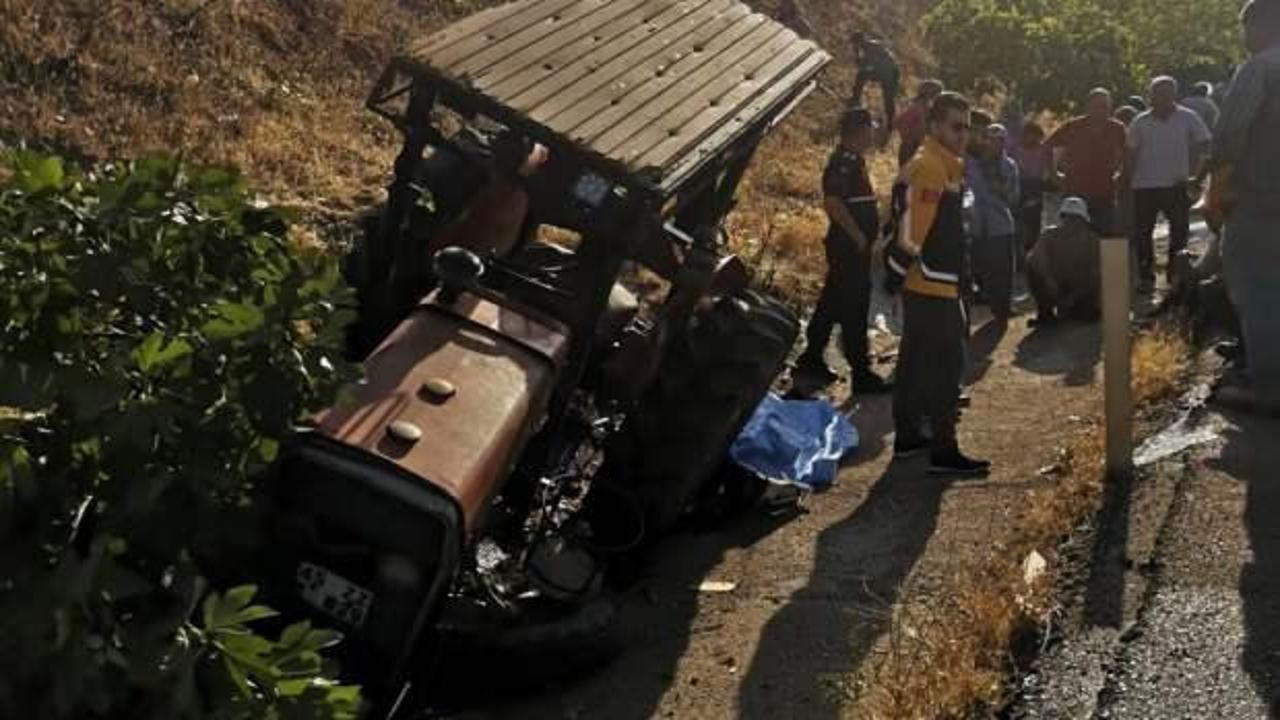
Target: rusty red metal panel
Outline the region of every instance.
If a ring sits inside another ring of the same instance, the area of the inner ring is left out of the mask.
[[[462,509],[470,533],[544,415],[569,346],[568,332],[476,296],[464,295],[449,307],[429,300],[420,305],[365,362],[367,381],[352,388],[347,400],[318,417],[318,431],[344,444],[381,456],[454,497]],[[407,426],[421,433],[416,439],[395,434]]]

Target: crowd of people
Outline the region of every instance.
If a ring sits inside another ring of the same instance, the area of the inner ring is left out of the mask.
[[[1226,400],[1280,411],[1280,297],[1280,285],[1268,276],[1280,263],[1280,0],[1249,0],[1241,14],[1250,58],[1238,69],[1226,93],[1200,82],[1181,101],[1177,80],[1165,75],[1151,80],[1147,97],[1129,97],[1117,108],[1111,92],[1098,87],[1083,100],[1084,113],[1049,131],[1033,119],[1002,123],[934,79],[923,81],[901,114],[894,106],[901,74],[886,44],[863,35],[855,38],[860,66],[852,102],[839,121],[839,140],[823,174],[822,189],[830,226],[825,241],[828,272],[796,371],[830,382],[838,377],[823,359],[834,326],[840,326],[854,394],[893,393],[896,459],[929,453],[931,474],[986,475],[991,464],[964,455],[956,440],[972,304],[987,303],[996,323],[1007,324],[1014,315],[1019,281],[1023,277],[1036,305],[1035,325],[1046,326],[1064,319],[1095,322],[1100,313],[1100,237],[1130,237],[1138,291],[1149,296],[1157,287],[1154,234],[1161,215],[1169,228],[1166,288],[1176,288],[1198,279],[1186,253],[1193,205],[1213,173],[1204,211],[1218,232],[1226,281],[1241,320],[1244,372],[1219,394]],[[867,333],[875,248],[880,239],[887,287],[901,297],[902,333],[893,382],[876,375],[868,358]],[[881,217],[866,157],[887,140],[889,129],[900,135],[899,174],[888,219]],[[885,99],[885,133],[860,100],[868,83],[879,83]],[[1060,196],[1056,225],[1042,228],[1048,198]]]

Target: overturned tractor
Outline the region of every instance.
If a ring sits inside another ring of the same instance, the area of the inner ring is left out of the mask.
[[[532,657],[533,647],[571,647],[578,632],[604,632],[614,612],[601,593],[608,560],[647,547],[702,498],[725,492],[718,470],[730,445],[781,369],[799,328],[791,311],[750,287],[745,265],[725,250],[722,226],[740,180],[761,140],[808,94],[829,58],[818,47],[739,2],[728,0],[523,0],[470,17],[409,47],[388,66],[368,102],[405,137],[384,209],[364,220],[366,235],[350,256],[349,275],[359,294],[360,320],[349,336],[352,354],[363,360],[366,378],[287,448],[270,485],[275,553],[264,571],[276,600],[347,632],[345,669],[379,698],[379,714],[393,714],[406,695],[433,696],[432,672],[468,652],[500,662]],[[603,649],[576,657],[596,664]]]

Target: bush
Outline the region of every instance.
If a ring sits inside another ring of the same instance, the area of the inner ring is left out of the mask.
[[[253,586],[213,591],[242,579],[236,559],[258,544],[254,483],[296,421],[330,399],[353,372],[340,361],[343,292],[335,259],[293,246],[287,239],[288,219],[281,211],[251,203],[241,176],[225,167],[191,167],[169,156],[74,171],[57,158],[22,151],[0,191],[0,716],[54,718],[188,718],[355,717],[360,701],[357,688],[339,686],[319,652],[339,640],[335,633],[296,623],[271,641],[249,627],[276,614],[253,602]]]
[[[1151,74],[1172,73],[1190,80],[1218,80],[1242,52],[1235,15],[1238,10],[1237,0],[1134,0],[1121,6],[1099,0],[940,0],[924,18],[925,31],[939,65],[939,74],[951,86],[966,90],[1001,89],[1020,99],[1029,110],[1066,110],[1075,107],[1094,86],[1108,87],[1121,97],[1143,90]]]

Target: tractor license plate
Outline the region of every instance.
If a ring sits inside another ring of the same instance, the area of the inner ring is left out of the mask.
[[[363,626],[374,598],[373,593],[322,567],[303,561],[298,569],[296,578],[301,596],[311,606],[353,628],[359,628]]]

